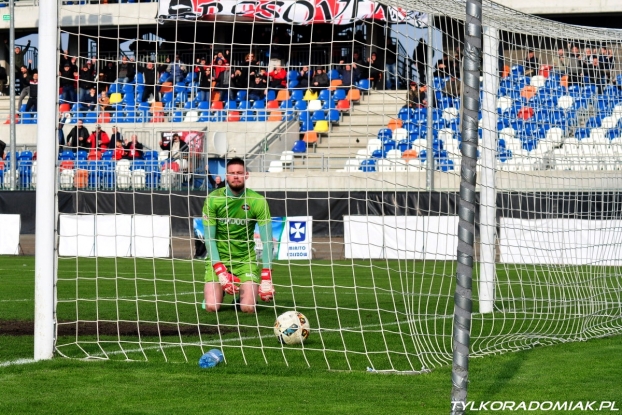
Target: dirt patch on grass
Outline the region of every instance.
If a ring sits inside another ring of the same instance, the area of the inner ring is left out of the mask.
[[[73,336],[77,335],[84,336],[96,335],[111,336],[143,336],[147,337],[158,336],[202,335],[221,334],[229,333],[235,330],[230,327],[223,327],[212,325],[200,325],[155,323],[141,322],[109,322],[99,321],[97,322],[59,322],[58,329],[58,336]],[[14,320],[0,320],[0,335],[19,336],[30,335],[34,335],[34,322],[30,321]]]

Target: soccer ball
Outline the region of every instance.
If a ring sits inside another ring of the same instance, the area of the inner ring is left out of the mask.
[[[274,325],[274,333],[278,340],[283,344],[291,345],[303,343],[308,338],[310,327],[308,320],[302,313],[295,311],[288,311],[278,316]]]

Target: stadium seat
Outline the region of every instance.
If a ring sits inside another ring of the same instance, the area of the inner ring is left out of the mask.
[[[297,89],[291,92],[291,99],[296,102],[301,101],[303,100],[304,96],[304,91],[301,89]]]
[[[270,100],[272,101],[268,101],[266,108],[269,109],[278,109],[279,107],[279,102],[275,100]]]
[[[307,90],[304,95],[303,100],[308,101],[317,100],[318,98],[318,94],[310,90]]]
[[[230,111],[228,112],[227,121],[230,122],[237,122],[241,120],[240,112],[236,111]]]
[[[283,117],[283,113],[279,111],[271,111],[268,118],[268,121],[273,122],[278,121],[282,121]]]
[[[347,100],[351,102],[358,103],[360,102],[361,96],[360,91],[357,89],[350,89],[347,94],[346,97]]]
[[[328,121],[317,121],[314,126],[314,131],[317,133],[326,133],[329,131],[330,127],[330,125]]]
[[[351,111],[351,101],[346,99],[344,99],[339,101],[338,100],[336,107],[339,111]]]
[[[403,124],[402,120],[398,119],[393,119],[391,120],[390,120],[387,126],[388,128],[392,130],[396,130],[397,128],[401,128]]]
[[[327,119],[326,116],[325,112],[323,110],[319,110],[314,112],[313,113],[311,120],[313,122],[321,121],[325,121]]]
[[[257,100],[255,101],[254,101],[251,107],[251,109],[258,110],[267,108],[266,107],[266,102],[263,100]]]
[[[360,164],[359,170],[365,172],[375,172],[376,170],[376,160],[372,159],[366,159],[368,160],[363,160]]]
[[[318,99],[314,100],[310,100],[308,103],[308,105],[307,109],[311,112],[317,111],[322,109],[322,101],[321,101]]]
[[[292,148],[292,152],[298,154],[307,152],[307,143],[303,140],[296,140]]]
[[[290,99],[290,95],[288,90],[284,89],[280,89],[282,90],[279,90],[276,97],[276,101],[280,101],[279,102],[288,100]]]
[[[315,151],[319,138],[317,133],[314,131],[309,131],[304,134],[302,142],[303,141],[306,143],[307,147],[313,147],[314,151]]]

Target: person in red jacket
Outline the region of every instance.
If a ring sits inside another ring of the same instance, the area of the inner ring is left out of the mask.
[[[286,88],[287,84],[286,78],[287,74],[285,70],[279,65],[276,65],[273,70],[269,74],[269,87],[272,88],[278,88],[276,89]]]
[[[110,147],[110,139],[107,133],[103,131],[100,125],[98,124],[95,131],[90,135],[87,141],[92,149],[101,148],[99,149],[105,150]]]
[[[119,138],[116,142],[116,146],[114,150],[113,156],[114,160],[121,160],[124,156],[126,152],[126,150],[123,146],[123,141]]]

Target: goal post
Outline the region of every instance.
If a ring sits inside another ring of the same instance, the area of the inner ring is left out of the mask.
[[[57,123],[56,105],[41,105],[38,114],[37,145],[39,176],[38,187],[36,191],[36,227],[35,250],[35,309],[34,360],[52,359],[55,345],[56,291],[56,226],[57,220],[56,187]],[[58,5],[56,1],[42,2],[39,6],[39,61],[47,63],[39,73],[40,86],[38,92],[40,102],[55,103],[58,95],[56,65],[57,60],[58,18]]]

